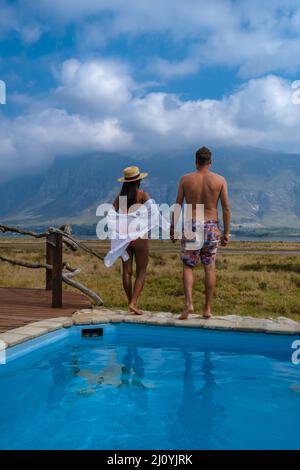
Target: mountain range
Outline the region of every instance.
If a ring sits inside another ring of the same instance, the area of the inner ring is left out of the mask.
[[[177,186],[181,174],[194,170],[194,150],[179,151],[139,158],[110,153],[83,155],[77,158],[58,158],[45,170],[38,174],[20,176],[0,184],[0,222],[31,227],[37,227],[69,223],[79,226],[93,226],[99,220],[96,216],[96,207],[103,202],[112,202],[120,186],[116,180],[121,175],[124,167],[134,164],[140,165],[142,171],[149,171],[149,178],[144,180],[143,185],[159,203],[173,203],[176,196]],[[232,211],[232,218],[235,228],[257,230],[285,228],[291,230],[300,228],[300,155],[283,153],[248,147],[227,147],[213,149],[213,163],[212,170],[225,176],[228,181]]]

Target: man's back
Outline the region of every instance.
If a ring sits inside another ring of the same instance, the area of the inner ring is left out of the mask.
[[[183,193],[186,203],[193,205],[193,213],[196,208],[196,204],[204,204],[204,214],[205,220],[218,220],[218,214],[217,207],[220,197],[222,197],[223,188],[226,189],[226,182],[223,177],[215,173],[211,172],[207,168],[187,174],[182,177],[182,185]]]

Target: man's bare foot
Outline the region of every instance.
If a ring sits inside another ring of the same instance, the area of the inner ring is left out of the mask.
[[[138,306],[132,303],[131,304],[130,302],[129,307],[130,312],[132,312],[137,315],[143,315],[142,309],[141,311],[138,307],[136,307]]]
[[[186,307],[182,312],[178,318],[180,320],[185,320],[187,319],[189,314],[194,312],[194,308],[192,307]]]
[[[204,309],[203,313],[203,317],[204,319],[208,319],[212,317],[211,310],[209,309]]]

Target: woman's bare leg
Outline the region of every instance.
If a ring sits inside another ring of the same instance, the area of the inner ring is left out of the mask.
[[[126,261],[127,262],[122,261],[122,273],[123,287],[125,292],[128,299],[128,303],[130,304],[132,299],[132,271],[133,257],[133,253],[131,249],[129,249],[128,252],[130,256],[130,259]]]
[[[139,315],[143,313],[138,307],[138,299],[141,293],[144,286],[147,268],[149,256],[149,243],[147,239],[137,239],[134,246],[134,250],[136,265],[136,278],[133,291],[132,299],[129,305],[130,310]]]

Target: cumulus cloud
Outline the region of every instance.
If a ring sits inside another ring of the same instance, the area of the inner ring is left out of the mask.
[[[299,151],[300,147],[299,127],[300,123],[300,105],[293,104],[292,95],[295,91],[288,80],[272,75],[262,78],[249,80],[233,93],[218,100],[184,100],[175,94],[159,92],[140,92],[123,63],[107,61],[92,61],[82,62],[71,59],[63,63],[57,78],[59,83],[48,98],[37,103],[27,98],[24,103],[28,103],[27,111],[21,116],[9,119],[0,116],[0,172],[3,178],[18,173],[35,170],[48,164],[55,157],[63,155],[71,156],[100,151],[149,153],[199,145],[202,141],[210,145],[254,145],[277,149],[283,146],[290,151]]]
[[[61,83],[55,91],[55,93],[60,102],[67,101],[70,106],[75,106],[89,111],[93,110],[99,113],[111,113],[126,105],[131,100],[131,91],[135,86],[134,82],[129,74],[125,65],[115,61],[109,60],[99,60],[89,61],[82,63],[74,59],[64,61],[59,76]]]
[[[234,93],[219,100],[193,100],[183,101],[178,96],[165,93],[151,93],[142,98],[133,100],[131,104],[131,124],[134,128],[139,130],[139,135],[150,143],[151,139],[162,148],[172,148],[192,144],[196,146],[203,141],[208,142],[213,145],[246,145],[259,146],[277,149],[284,147],[292,151],[300,151],[300,139],[297,129],[300,124],[300,107],[292,103],[292,90],[290,81],[271,75],[264,78],[251,80],[247,82]],[[154,133],[157,137],[153,140]]]
[[[92,119],[83,115],[69,113],[64,109],[49,108],[37,112],[29,113],[13,120],[0,120],[0,181],[21,174],[35,172],[46,167],[56,157],[65,156],[72,157],[98,151],[129,151],[132,147],[132,137],[130,133],[124,131],[117,118]]]

